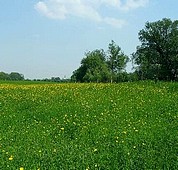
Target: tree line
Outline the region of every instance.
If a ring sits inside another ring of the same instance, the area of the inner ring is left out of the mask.
[[[172,21],[167,18],[162,18],[164,19],[154,22],[147,22],[144,29],[140,30],[139,34],[138,34],[141,45],[137,47],[136,52],[131,54],[131,57],[126,56],[119,46],[113,41],[109,44],[107,53],[103,49],[99,50],[96,50],[86,53],[84,57],[81,62],[81,66],[76,70],[73,73],[71,80],[77,82],[121,82],[126,81],[147,80],[151,80],[178,81],[178,20]],[[128,61],[132,61],[134,70],[136,70],[132,73],[127,73],[125,70]]]
[[[63,79],[65,78],[61,79],[60,77],[55,77],[40,79],[32,79],[34,80],[29,79],[25,79],[23,74],[16,72],[12,72],[9,74],[4,72],[0,72],[0,80],[7,81],[36,81],[51,82],[57,82],[55,83],[64,82],[70,82],[70,79]]]
[[[109,43],[107,52],[102,49],[97,49],[92,51],[86,52],[84,57],[81,61],[80,67],[74,71],[70,79],[65,80],[58,77],[53,77],[50,79],[44,79],[39,81],[65,82],[123,82],[127,81],[148,80],[152,80],[159,81],[157,80],[170,81],[178,81],[178,20],[173,21],[167,18],[162,18],[164,19],[154,22],[146,22],[145,27],[139,31],[138,35],[141,45],[137,46],[136,52],[132,53],[130,57],[124,54],[124,53],[119,46],[113,40]],[[0,71],[0,80],[24,80],[24,76],[19,73],[13,72],[9,74]],[[126,73],[126,66],[129,61],[131,61],[133,65],[133,73]]]
[[[103,49],[99,50],[95,50],[90,52],[90,51],[85,54],[86,57],[82,59],[81,64],[81,66],[76,70],[73,73],[71,80],[77,82],[115,82],[118,77],[120,73],[124,73],[126,65],[129,59],[121,50],[121,48],[113,41],[109,44],[107,54]]]
[[[17,72],[12,72],[9,74],[4,72],[0,72],[0,80],[8,80],[19,81],[24,80],[24,75]]]

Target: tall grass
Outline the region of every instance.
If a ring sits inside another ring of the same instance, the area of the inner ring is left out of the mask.
[[[0,84],[0,169],[4,170],[9,169],[15,170],[20,169],[31,170],[35,169],[46,170],[70,170],[74,169],[89,170],[107,170],[124,169],[129,170],[142,169],[178,169],[178,124],[177,120],[178,116],[178,83],[167,83],[139,82],[137,83],[105,84],[34,84],[27,85],[5,84]]]

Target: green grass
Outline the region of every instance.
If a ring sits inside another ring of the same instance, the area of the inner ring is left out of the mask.
[[[117,169],[134,170],[153,169],[178,170],[178,164],[178,87],[178,83],[168,83],[139,82],[135,83],[107,84],[21,84],[0,84],[0,169],[5,170],[16,170],[22,168],[26,170],[70,170],[74,169],[78,170],[113,170]]]

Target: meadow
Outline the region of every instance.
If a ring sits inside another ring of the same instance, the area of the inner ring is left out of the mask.
[[[161,170],[178,170],[178,83],[152,82],[130,82],[132,83],[108,84],[64,84],[2,83],[0,85],[0,169],[5,170],[102,170],[142,170],[146,169]]]

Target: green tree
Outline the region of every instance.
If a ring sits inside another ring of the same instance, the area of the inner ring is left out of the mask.
[[[21,74],[16,72],[12,72],[9,74],[10,80],[20,81],[18,80],[24,80],[24,76]]]
[[[122,52],[120,47],[118,45],[117,46],[113,40],[112,40],[108,47],[108,57],[107,61],[108,67],[110,71],[110,81],[113,82],[114,77],[117,77],[117,74],[123,72],[125,68],[127,63],[129,60],[129,58]]]
[[[147,22],[144,29],[142,29],[139,33],[139,40],[141,41],[141,45],[137,47],[137,51],[132,56],[134,62],[137,66],[137,70],[142,79],[149,79],[170,80],[176,80],[176,79],[178,75],[178,20],[172,21],[170,19],[164,18],[164,19],[154,22]]]
[[[108,68],[106,63],[105,54],[103,50],[94,50],[94,51],[86,53],[85,55],[86,57],[82,59],[81,64],[81,65],[78,69],[74,71],[72,77],[70,78],[74,81],[79,82],[105,82],[108,80],[109,74]]]
[[[61,82],[61,81],[60,77],[52,77],[50,80],[50,81],[55,82]]]
[[[10,80],[10,78],[8,74],[3,72],[0,72],[0,80]]]

